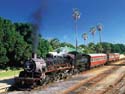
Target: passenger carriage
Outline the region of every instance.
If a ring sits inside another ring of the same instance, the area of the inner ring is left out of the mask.
[[[106,64],[107,60],[107,55],[105,54],[89,54],[90,58],[90,67],[94,67],[99,65],[103,65]]]

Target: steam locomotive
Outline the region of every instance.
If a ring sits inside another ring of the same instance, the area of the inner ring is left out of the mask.
[[[71,75],[76,74],[85,70],[87,70],[91,68],[99,65],[103,65],[110,62],[119,60],[120,59],[120,55],[119,53],[101,54],[84,54],[76,52],[71,52],[69,53],[64,54],[61,56],[55,56],[52,54],[47,54],[46,58],[45,59],[39,58],[32,58],[29,60],[25,61],[24,66],[24,70],[20,72],[19,77],[16,77],[15,80],[15,86],[18,87],[28,87],[32,88],[36,86],[36,85],[40,85],[47,84],[50,82],[59,80],[64,79],[70,76]],[[122,57],[124,60],[125,56]]]

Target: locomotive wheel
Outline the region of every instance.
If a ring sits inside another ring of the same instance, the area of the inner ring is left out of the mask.
[[[62,78],[63,80],[65,75],[64,72],[61,72],[60,75],[60,81]]]
[[[85,70],[89,70],[90,68],[90,64],[88,63],[86,64],[85,65]]]
[[[54,74],[54,81],[57,81],[58,79],[58,73]]]
[[[68,78],[66,77],[68,73],[64,73],[63,71],[63,79],[64,79]]]
[[[79,72],[79,70],[78,69],[74,69],[73,75],[74,74],[78,74]]]
[[[48,83],[46,83],[46,78],[39,83],[43,86],[44,86]],[[43,82],[42,83],[42,81],[43,81]]]
[[[64,77],[62,78],[67,79],[69,75],[69,73],[68,72],[64,72]]]
[[[52,75],[52,79],[53,81],[57,81],[57,73],[53,73]]]
[[[60,74],[61,73],[57,73],[56,77],[56,81],[59,81],[61,79]]]
[[[74,72],[73,70],[70,70],[68,74],[68,75],[72,76]]]
[[[34,81],[33,86],[36,87],[37,85],[36,81],[35,83]]]
[[[54,74],[50,74],[49,77],[50,78],[49,83],[53,82],[54,80]]]
[[[55,75],[54,80],[55,81],[57,81],[57,77]]]
[[[57,80],[55,81],[59,81],[60,79],[60,77],[58,73],[57,76]]]
[[[35,82],[30,86],[31,88],[32,89],[37,86],[37,83]]]
[[[61,71],[59,74],[59,80],[63,79],[63,73]]]
[[[45,80],[42,80],[42,79],[38,81],[38,85],[43,85]]]
[[[46,75],[45,81],[44,84],[45,85],[49,83],[50,79],[49,75]]]

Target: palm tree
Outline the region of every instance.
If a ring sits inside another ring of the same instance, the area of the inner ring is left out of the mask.
[[[101,36],[101,32],[103,28],[102,24],[98,24],[97,27],[98,32],[99,30],[99,34],[100,44],[100,48],[102,48],[101,41],[102,43]],[[102,49],[100,49],[100,52],[102,52]]]
[[[76,44],[76,52],[77,50],[78,43],[77,38],[77,22],[79,18],[80,20],[80,13],[78,9],[76,7],[74,10],[73,8],[73,12],[72,16],[74,20],[75,24],[75,32]]]
[[[98,32],[99,30],[99,35],[100,43],[101,45],[101,32],[103,28],[102,24],[98,24],[97,27]]]
[[[94,42],[94,36],[96,31],[96,27],[92,27],[91,26],[90,31],[93,37],[93,44]]]
[[[84,42],[85,45],[86,43],[86,39],[87,41],[88,37],[87,33],[83,33],[82,38],[83,36]]]

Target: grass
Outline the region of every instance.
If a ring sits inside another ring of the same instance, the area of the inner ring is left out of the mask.
[[[21,70],[10,70],[6,71],[7,70],[1,72],[0,70],[0,78],[10,77],[14,77],[14,76],[18,75]]]

